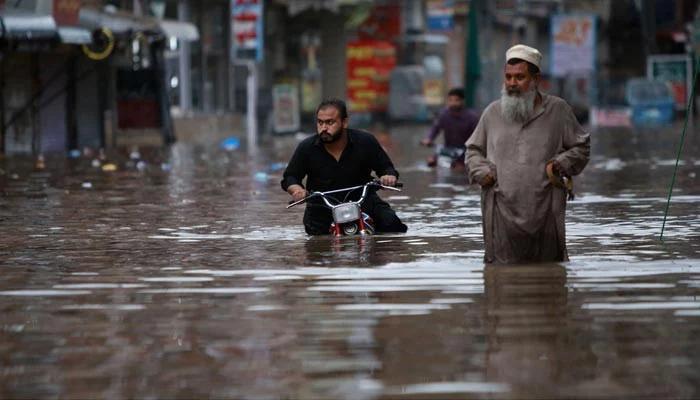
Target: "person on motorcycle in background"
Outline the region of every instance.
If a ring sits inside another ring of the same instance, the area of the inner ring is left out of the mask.
[[[362,185],[372,180],[372,171],[378,176],[382,185],[395,186],[399,175],[389,157],[374,136],[369,132],[348,128],[348,114],[345,102],[338,99],[329,99],[321,102],[316,111],[317,134],[309,137],[300,142],[286,168],[281,183],[282,189],[288,192],[296,202],[314,191],[327,191]],[[403,224],[389,204],[381,199],[375,192],[368,194],[361,208],[375,221],[375,232],[407,232],[407,226]],[[303,220],[306,233],[310,235],[328,234],[330,226],[333,222],[332,213],[316,199],[312,199],[307,202]],[[360,190],[348,194],[348,200],[356,200],[361,195]],[[345,193],[339,193],[340,200],[345,199]],[[302,182],[306,176],[306,188]]]
[[[432,146],[439,133],[444,131],[444,145],[448,148],[454,148],[465,149],[465,143],[469,138],[476,127],[479,120],[479,115],[473,110],[466,108],[464,102],[464,90],[460,88],[453,88],[448,93],[446,106],[439,114],[435,120],[427,136],[421,140],[421,144],[425,146]],[[428,166],[433,167],[437,164],[437,154],[432,154],[427,161]],[[464,166],[464,154],[462,153],[461,157],[451,164],[454,166]]]

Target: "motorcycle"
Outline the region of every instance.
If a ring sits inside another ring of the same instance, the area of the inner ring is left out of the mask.
[[[448,146],[438,145],[435,152],[436,162],[437,165],[444,168],[456,168],[463,167],[463,157],[465,153],[465,147],[454,147]]]
[[[329,226],[329,233],[336,236],[360,234],[361,235],[370,235],[375,233],[374,222],[370,216],[361,210],[361,206],[370,190],[386,189],[400,192],[403,185],[399,183],[394,187],[382,185],[379,181],[374,180],[365,184],[351,187],[322,192],[313,192],[306,197],[295,202],[290,202],[286,208],[290,208],[314,198],[320,198],[325,206],[331,210],[334,222]],[[362,189],[361,197],[355,201],[347,199],[351,191]],[[342,201],[330,195],[343,192],[347,193]]]
[[[464,166],[464,156],[466,149],[462,146],[457,147],[453,146],[437,145],[435,147],[434,153],[429,156],[427,160],[427,166],[432,167],[439,166],[445,168],[460,168]],[[432,142],[422,143],[422,144],[429,147],[433,146]]]

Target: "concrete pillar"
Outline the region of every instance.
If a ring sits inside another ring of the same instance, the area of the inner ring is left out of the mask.
[[[341,14],[329,13],[321,20],[321,29],[320,36],[321,38],[319,60],[321,75],[322,98],[334,97],[345,98],[346,94],[346,36],[344,30],[336,28],[344,23]]]

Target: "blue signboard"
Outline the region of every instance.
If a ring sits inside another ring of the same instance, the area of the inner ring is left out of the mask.
[[[429,0],[426,4],[426,24],[429,31],[451,31],[454,27],[454,0]]]

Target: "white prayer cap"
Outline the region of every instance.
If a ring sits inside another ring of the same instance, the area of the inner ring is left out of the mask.
[[[515,58],[523,60],[529,62],[534,65],[539,69],[541,69],[540,65],[542,57],[542,54],[536,49],[522,44],[518,44],[507,50],[506,55],[506,63],[510,60]]]

